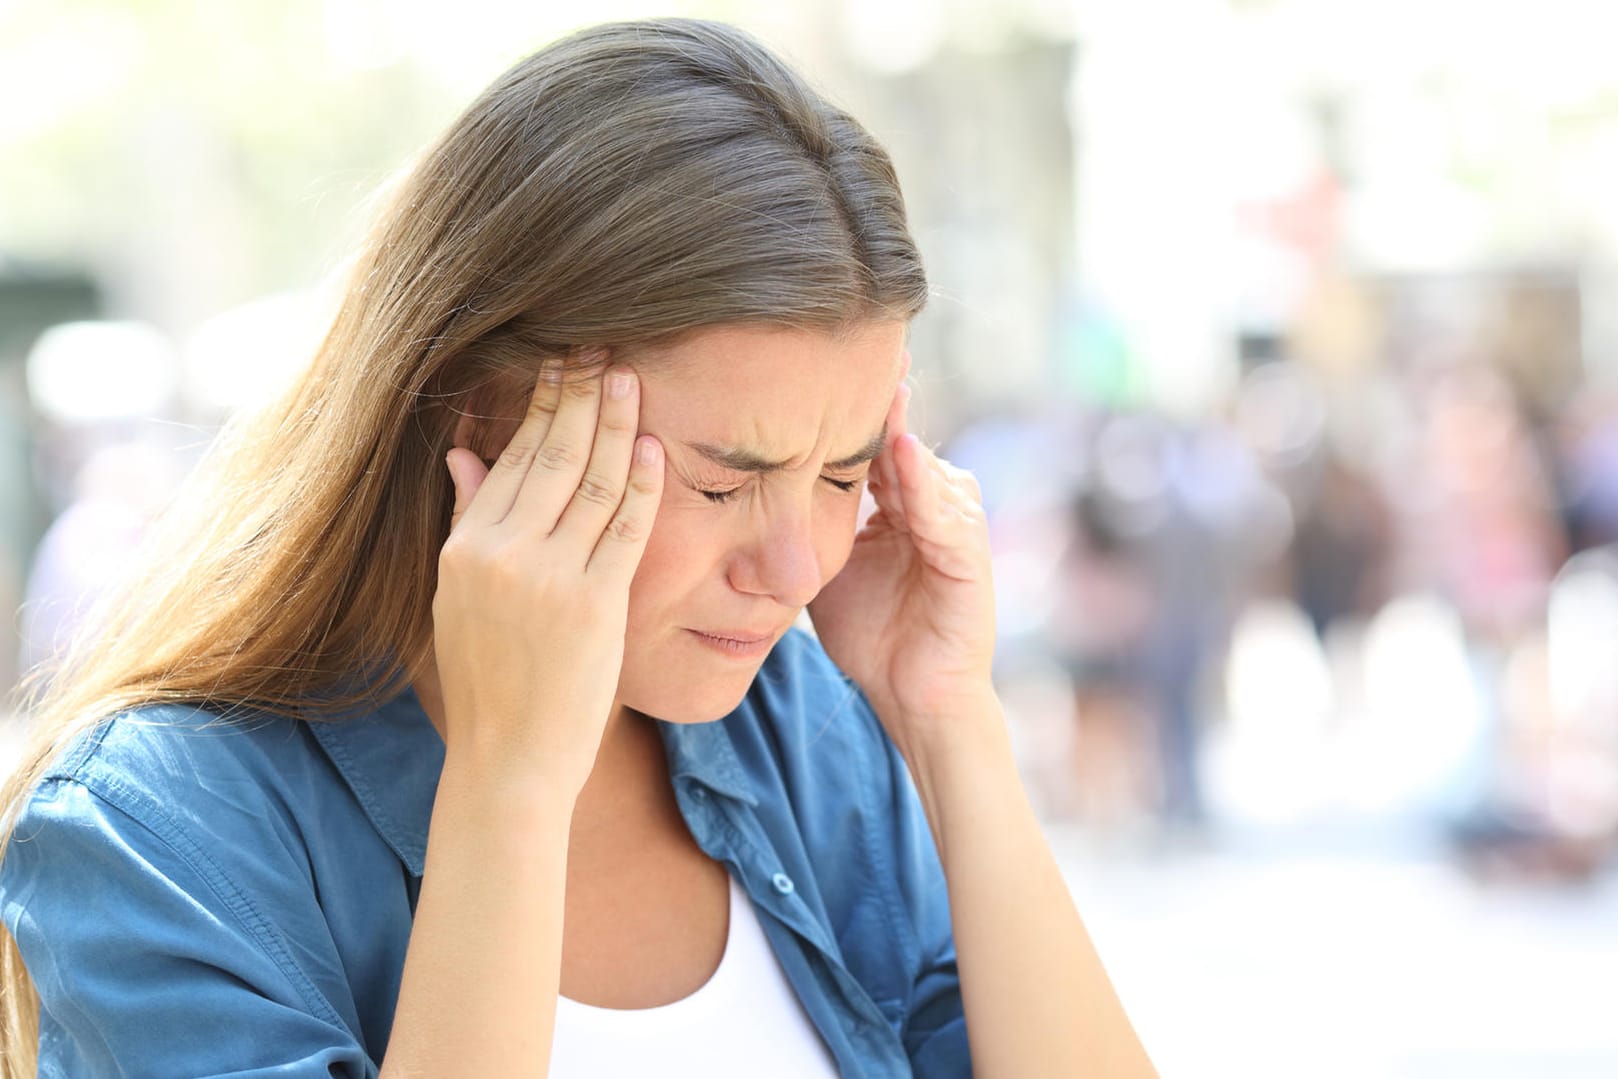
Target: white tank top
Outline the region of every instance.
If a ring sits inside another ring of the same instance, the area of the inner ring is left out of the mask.
[[[750,899],[732,876],[729,885],[730,910],[726,947],[719,966],[706,983],[689,996],[665,1005],[643,1009],[613,1009],[588,1005],[563,996],[558,999],[550,1071],[550,1079],[638,1079],[645,1076],[689,1079],[835,1079],[838,1074],[833,1058],[792,989],[770,946]]]

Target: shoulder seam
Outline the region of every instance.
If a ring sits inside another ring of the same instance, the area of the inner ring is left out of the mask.
[[[117,724],[153,725],[156,721],[145,717],[150,713],[179,713],[190,716],[200,715],[208,717],[208,721],[196,729],[205,731],[226,718],[221,714],[201,706],[170,702],[148,702],[116,710],[101,716],[74,736],[42,774],[42,779],[59,778],[80,779],[97,758],[103,745]],[[159,725],[179,728],[183,724],[177,723]]]
[[[105,774],[98,774],[91,780],[75,776],[58,778],[77,784],[145,828],[161,841],[206,882],[250,937],[291,983],[315,1015],[343,1029],[348,1026],[292,958],[284,942],[271,923],[207,852],[186,834],[182,827],[148,796]]]
[[[102,717],[79,734],[55,756],[41,776],[41,782],[56,779],[77,780],[80,772],[92,758],[101,744],[105,739],[112,724],[122,712],[113,715]]]

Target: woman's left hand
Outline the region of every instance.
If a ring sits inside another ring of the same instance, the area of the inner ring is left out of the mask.
[[[996,635],[988,529],[975,477],[936,456],[907,430],[910,388],[902,379],[888,416],[888,440],[867,481],[877,508],[857,535],[847,564],[808,606],[819,637],[830,658],[863,688],[896,745],[904,752],[942,735],[952,719],[979,712],[993,692],[990,675]]]

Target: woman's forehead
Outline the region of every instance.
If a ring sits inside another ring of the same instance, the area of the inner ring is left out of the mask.
[[[854,392],[895,380],[903,352],[905,324],[897,322],[866,324],[853,333],[839,336],[786,328],[746,325],[713,327],[693,332],[673,344],[647,351],[643,362],[637,363],[643,379],[661,390],[681,389],[683,400],[708,395],[724,400],[745,392],[764,405],[805,391],[828,395],[843,390]]]
[[[848,457],[857,454],[880,432],[899,376],[903,344],[903,324],[893,323],[844,339],[798,331],[724,328],[694,336],[642,368],[642,430],[702,448],[753,456],[765,462],[784,461],[808,454]]]

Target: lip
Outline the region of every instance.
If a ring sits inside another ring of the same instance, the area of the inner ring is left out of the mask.
[[[705,631],[687,628],[689,632],[701,643],[724,654],[741,658],[754,657],[767,653],[772,646],[777,634],[773,632],[759,633],[751,631],[733,630]]]
[[[693,629],[693,631],[705,636],[734,641],[745,644],[751,644],[770,639],[775,636],[775,632],[771,630],[760,632],[726,629],[707,631]]]

